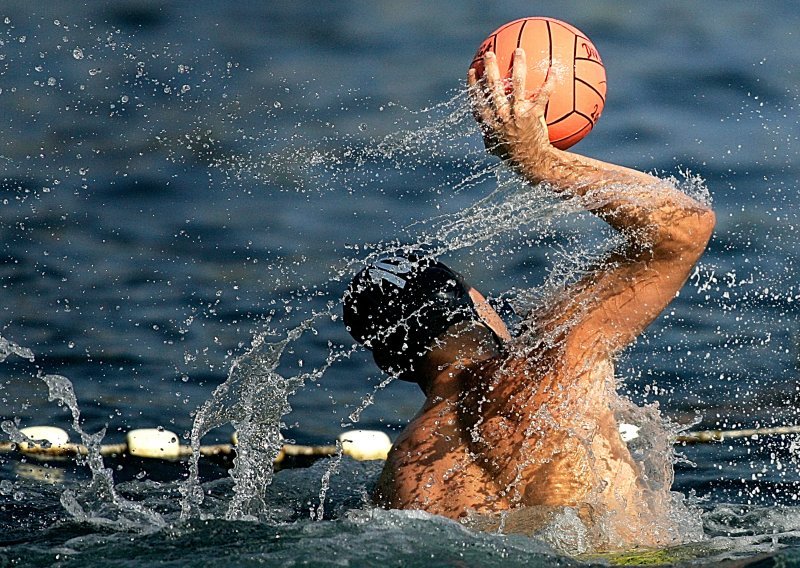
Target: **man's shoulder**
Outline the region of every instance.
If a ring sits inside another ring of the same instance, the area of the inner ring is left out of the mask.
[[[606,384],[613,375],[613,364],[609,357],[576,357],[574,353],[542,352],[532,353],[521,347],[511,351],[504,356],[487,361],[471,373],[462,403],[459,407],[459,417],[468,429],[476,421],[480,423],[495,416],[503,416],[513,419],[528,420],[540,407],[556,404],[563,409],[568,401],[575,401],[577,392],[593,391]]]

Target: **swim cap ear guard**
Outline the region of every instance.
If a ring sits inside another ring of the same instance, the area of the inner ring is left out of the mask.
[[[385,371],[405,380],[411,380],[415,365],[429,352],[433,341],[455,323],[478,318],[463,277],[440,262],[422,253],[414,252],[384,257],[372,263],[355,276],[344,296],[344,322],[352,337],[372,351],[376,364]]]

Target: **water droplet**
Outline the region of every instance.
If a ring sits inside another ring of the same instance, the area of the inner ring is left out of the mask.
[[[72,54],[75,60],[80,60],[84,58],[84,54],[81,48],[77,47],[73,50]]]
[[[192,88],[188,85],[183,85],[181,88],[181,93],[185,93],[189,91]]]
[[[50,77],[49,79],[48,77],[47,84],[50,86],[55,86],[57,83],[56,79],[54,77]]]
[[[282,105],[279,101],[275,101],[273,106],[277,109],[282,107]]]
[[[71,342],[68,342],[68,347],[69,349],[73,349],[75,347],[75,343],[73,341],[69,341]]]

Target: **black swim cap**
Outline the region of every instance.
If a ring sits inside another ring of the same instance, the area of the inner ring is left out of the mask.
[[[371,350],[378,366],[385,371],[407,379],[414,366],[428,351],[432,342],[453,324],[478,317],[463,277],[432,257],[414,252],[385,257],[373,262],[355,276],[344,296],[344,322],[352,337]]]

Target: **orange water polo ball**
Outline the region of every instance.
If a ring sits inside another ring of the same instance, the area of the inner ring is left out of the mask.
[[[501,76],[510,79],[514,52],[517,47],[525,49],[527,65],[526,91],[530,97],[540,89],[549,73],[555,73],[554,88],[546,108],[545,117],[548,127],[550,141],[557,148],[566,149],[578,142],[590,132],[599,118],[604,107],[606,92],[606,72],[600,56],[594,44],[579,30],[566,22],[546,17],[529,17],[513,21],[498,28],[483,41],[477,51],[470,67],[475,69],[478,78],[482,77],[484,70],[483,55],[490,50],[495,53]],[[512,92],[509,80],[507,90]]]

